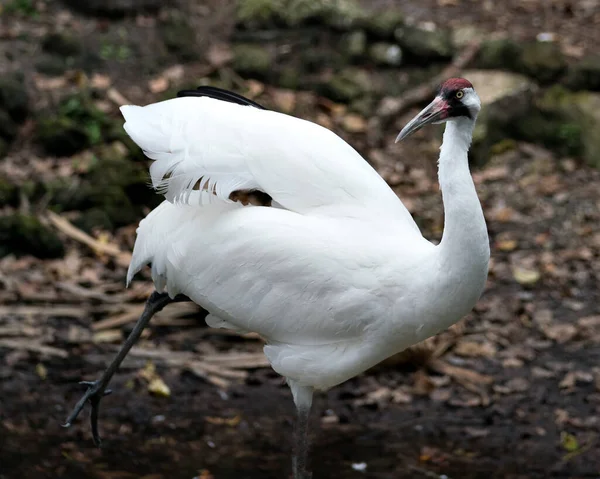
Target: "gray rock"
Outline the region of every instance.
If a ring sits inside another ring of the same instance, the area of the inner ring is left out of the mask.
[[[473,137],[473,143],[470,153],[472,163],[480,165],[486,163],[494,146],[500,142],[513,137],[512,125],[527,114],[532,104],[537,87],[534,82],[522,75],[500,71],[474,70],[464,72],[463,76],[472,82],[482,102],[482,108]]]
[[[369,57],[375,64],[387,66],[399,66],[402,62],[402,51],[400,47],[395,44],[379,42],[370,46],[369,51]]]
[[[567,76],[565,80],[565,85],[569,88],[575,90],[585,90],[600,91],[600,55],[596,54],[592,54],[586,56],[574,64],[570,66]]]
[[[483,42],[475,62],[478,68],[491,69],[499,69],[517,71],[521,71],[521,58],[523,49],[521,44],[517,43],[510,39],[506,38],[502,39],[496,39]]]
[[[565,72],[567,67],[567,62],[558,44],[551,42],[531,42],[524,46],[521,58],[521,62],[522,72],[535,79],[542,84],[549,84],[553,82]]]
[[[22,75],[16,73],[14,74],[8,74],[0,77],[0,108],[4,109],[10,116],[13,120],[19,123],[25,120],[29,112],[29,102],[27,90]]]
[[[351,59],[358,58],[362,57],[365,53],[367,48],[367,38],[365,32],[361,30],[356,30],[347,34],[346,34],[342,40],[342,47],[345,52]]]
[[[407,54],[416,61],[424,63],[430,60],[434,60],[447,59],[452,57],[455,50],[450,33],[448,31],[439,29],[431,31],[412,26],[404,26],[396,29],[395,33],[395,37],[398,43]]]

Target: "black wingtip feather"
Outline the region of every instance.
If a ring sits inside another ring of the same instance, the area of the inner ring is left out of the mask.
[[[177,93],[177,97],[208,97],[219,100],[246,106],[252,106],[262,110],[266,110],[266,108],[259,104],[243,96],[231,91],[212,86],[201,86],[194,90],[182,90]]]

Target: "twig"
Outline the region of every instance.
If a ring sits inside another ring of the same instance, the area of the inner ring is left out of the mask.
[[[26,325],[16,324],[18,325],[6,326],[0,326],[0,336],[17,336],[21,337],[25,336],[29,337],[38,336],[42,335],[40,330]]]
[[[27,340],[0,339],[0,347],[2,347],[10,349],[25,350],[42,354],[64,358],[68,357],[67,351],[52,347],[43,345]]]
[[[49,220],[48,221],[60,231],[71,238],[88,246],[98,254],[105,254],[109,256],[115,257],[117,263],[121,266],[128,266],[131,259],[130,253],[121,251],[116,245],[103,243],[95,239],[86,233],[72,225],[69,221],[53,212],[48,210],[45,217]]]
[[[442,72],[427,83],[414,88],[406,92],[397,98],[388,98],[383,100],[379,106],[377,114],[384,122],[388,121],[403,113],[412,107],[429,99],[434,95],[438,87],[445,79],[459,75],[462,70],[472,61],[477,54],[481,45],[481,41],[473,41],[464,48]]]
[[[82,306],[52,305],[52,307],[44,306],[23,305],[19,306],[15,305],[16,306],[0,306],[0,317],[12,316],[23,317],[35,316],[54,317],[64,317],[81,318],[86,316],[90,313],[80,307]]]
[[[128,311],[124,313],[117,316],[110,317],[100,321],[93,323],[91,327],[93,331],[99,331],[113,328],[125,325],[136,320],[142,313],[144,309],[144,305],[140,304],[133,307]]]
[[[109,303],[116,304],[121,303],[126,300],[123,296],[113,295],[109,295],[96,291],[86,288],[80,286],[75,284],[63,282],[59,282],[55,284],[57,288],[72,294],[78,297],[88,299],[93,299],[104,302]]]

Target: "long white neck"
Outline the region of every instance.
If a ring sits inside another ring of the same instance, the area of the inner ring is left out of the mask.
[[[439,248],[441,262],[446,266],[454,270],[462,270],[472,267],[479,267],[485,263],[487,273],[487,263],[489,259],[489,244],[486,225],[483,213],[469,169],[468,158],[468,151],[471,141],[475,121],[468,118],[458,118],[458,119],[447,122],[440,153],[438,173],[444,207],[445,222],[443,235]]]

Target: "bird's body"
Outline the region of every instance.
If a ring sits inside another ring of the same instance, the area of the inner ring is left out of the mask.
[[[464,262],[461,255],[449,263],[442,246],[436,246],[424,239],[401,201],[361,156],[340,138],[320,126],[282,114],[207,98],[179,98],[144,107],[123,107],[127,132],[155,162],[150,169],[154,185],[163,188],[168,199],[141,222],[128,278],[147,263],[153,264],[153,277],[159,291],[164,287],[171,297],[182,293],[210,312],[207,322],[212,326],[256,332],[268,340],[264,350],[273,368],[295,385],[324,390],[341,383],[390,356],[450,326],[470,310],[482,291],[488,258]],[[279,207],[245,206],[227,199],[235,189],[258,189],[269,194]],[[192,189],[204,177],[210,189]]]
[[[122,106],[126,131],[153,161],[150,170],[153,186],[167,198],[140,223],[127,282],[146,264],[151,264],[156,291],[147,301],[146,308],[118,354],[100,380],[93,382],[66,421],[69,426],[89,399],[92,405],[92,431],[95,442],[100,442],[97,427],[98,405],[113,374],[154,314],[171,301],[187,297],[208,310],[208,325],[258,333],[266,340],[265,353],[275,371],[286,377],[291,387],[299,415],[294,479],[311,478],[306,469],[307,421],[314,390],[326,390],[452,325],[472,309],[483,290],[488,270],[489,248],[486,226],[468,166],[467,154],[480,102],[470,83],[463,79],[446,80],[435,100],[406,126],[399,135],[400,140],[428,123],[447,122],[439,163],[439,179],[444,203],[445,225],[442,241],[436,246],[424,238],[407,209],[376,171],[348,144],[332,132],[316,124],[271,111],[233,93],[212,88],[184,92],[187,96],[142,107]],[[270,199],[271,206],[248,205],[230,200],[247,191],[255,191]]]

